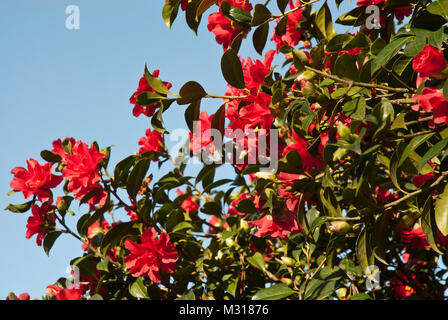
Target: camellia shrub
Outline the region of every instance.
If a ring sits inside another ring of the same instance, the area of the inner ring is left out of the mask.
[[[447,40],[448,0],[358,0],[353,9],[334,20],[328,3],[276,0],[165,0],[162,14],[165,24],[170,28],[179,14],[185,14],[187,25],[196,33],[202,18],[207,17],[207,28],[223,51],[221,62],[222,74],[228,85],[226,93],[210,93],[192,79],[175,92],[161,71],[146,67],[130,100],[133,117],[149,117],[151,126],[139,141],[140,149],[111,168],[108,164],[112,148],[71,138],[59,139],[41,153],[42,160],[28,159],[25,166],[12,169],[11,193],[20,192],[27,201],[22,204],[11,204],[5,209],[19,213],[30,212],[25,236],[32,239],[48,253],[58,237],[69,236],[79,240],[85,253],[69,262],[74,274],[48,285],[44,299],[200,299],[204,300],[261,299],[341,299],[443,299],[446,295],[448,232],[448,91]],[[176,111],[185,116],[186,144],[174,158],[164,142],[168,133],[163,122],[164,112],[176,103]],[[210,115],[200,107],[211,99],[222,99],[222,106]],[[261,57],[240,57],[238,51],[242,45],[253,46]],[[201,164],[195,176],[185,174],[194,157]],[[231,167],[234,177],[218,177],[219,166]],[[115,221],[112,213],[126,210],[128,219]],[[156,182],[151,173],[162,169],[169,172]],[[30,295],[10,293],[8,299],[27,300]],[[343,29],[349,27],[352,33],[335,33],[336,23]],[[68,222],[77,219],[76,228],[70,228]],[[274,67],[274,58],[284,64]]]

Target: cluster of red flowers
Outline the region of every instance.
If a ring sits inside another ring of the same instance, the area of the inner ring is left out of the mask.
[[[222,0],[218,0],[217,4],[219,7],[219,11],[210,15],[208,18],[208,30],[214,34],[218,44],[222,45],[225,51],[230,45],[235,37],[242,31],[246,34],[248,33],[250,29],[243,29],[243,27],[233,22],[226,18],[222,12],[221,7]],[[248,1],[244,0],[227,0],[233,7],[245,10],[245,11],[250,12],[252,9],[252,5]]]
[[[448,123],[448,102],[439,87],[435,86],[436,87],[424,87],[421,92],[421,94],[414,95],[414,99],[419,103],[411,107],[415,111],[422,109],[428,112],[433,112],[433,121],[429,124],[432,126],[436,124]],[[445,77],[443,74],[443,70],[447,67],[447,63],[441,50],[439,50],[431,45],[427,44],[421,52],[418,53],[413,62],[413,69],[420,74],[420,76],[417,81],[418,87],[427,77],[438,78]]]

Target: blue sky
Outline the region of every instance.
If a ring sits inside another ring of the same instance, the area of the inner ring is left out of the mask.
[[[102,148],[113,145],[111,165],[138,150],[137,141],[150,125],[148,118],[142,116],[138,118],[133,117],[128,99],[136,88],[146,62],[150,70],[160,69],[162,79],[173,83],[175,93],[186,81],[195,80],[202,84],[209,93],[224,94],[226,86],[221,74],[219,60],[223,51],[206,28],[205,15],[197,37],[187,28],[183,13],[179,15],[171,31],[164,25],[161,16],[163,0],[70,0],[1,0],[0,5],[0,38],[2,42],[0,53],[0,144],[3,155],[0,160],[0,209],[5,208],[8,203],[24,203],[23,197],[19,194],[8,196],[11,169],[17,166],[25,166],[26,159],[33,158],[41,162],[40,150],[51,149],[51,142],[58,138],[73,137],[90,143],[96,140]],[[30,214],[14,214],[2,210],[0,217],[0,244],[2,260],[0,267],[0,299],[4,299],[11,290],[18,294],[28,291],[32,298],[44,296],[46,286],[63,276],[71,258],[82,255],[80,243],[66,236],[59,237],[48,258],[41,247],[37,247],[34,236],[30,241],[25,239],[26,221]],[[185,128],[184,117],[185,107],[174,104],[166,114],[165,121],[168,129]],[[66,15],[65,10],[68,5],[77,5],[80,9],[80,30],[68,30],[65,26]],[[260,58],[251,47],[251,38],[247,39],[239,53],[244,57]],[[210,114],[218,108],[220,101],[208,101],[202,105]],[[79,216],[88,210],[83,206],[78,211]]]

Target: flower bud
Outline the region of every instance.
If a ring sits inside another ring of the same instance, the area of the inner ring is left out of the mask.
[[[330,226],[328,228],[330,231],[339,233],[344,234],[351,230],[351,225],[345,221],[334,221],[336,222],[332,222]]]
[[[289,286],[290,285],[292,285],[293,281],[289,278],[283,278],[282,276],[281,280],[283,283]]]
[[[236,242],[231,238],[227,238],[225,241],[227,246],[230,247],[235,246],[236,244]]]
[[[288,266],[293,266],[297,263],[296,262],[293,258],[284,256],[281,259],[282,263]]]
[[[344,300],[345,298],[347,293],[347,289],[345,288],[339,288],[337,291],[337,296],[340,300]]]

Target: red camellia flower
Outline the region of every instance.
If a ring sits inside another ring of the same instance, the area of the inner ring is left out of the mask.
[[[138,144],[142,146],[139,150],[139,154],[142,154],[146,152],[151,151],[158,153],[162,153],[162,146],[164,143],[164,141],[161,133],[155,130],[151,131],[150,127],[146,131],[145,136],[140,138],[138,142]],[[155,162],[158,159],[154,159]]]
[[[49,285],[46,290],[46,294],[51,297],[55,296],[57,300],[82,300],[82,294],[83,296],[85,290],[82,287],[82,286],[70,288],[64,288],[54,285]]]
[[[283,157],[287,155],[290,151],[295,150],[298,152],[301,158],[302,164],[303,169],[307,172],[311,172],[315,168],[321,169],[325,168],[325,162],[319,159],[317,159],[310,154],[307,149],[308,145],[307,141],[298,136],[298,135],[293,129],[293,139],[289,142],[287,146],[283,152]]]
[[[291,47],[295,47],[300,41],[301,37],[303,33],[303,30],[299,29],[298,26],[299,21],[302,19],[302,9],[299,9],[288,15],[287,16],[286,32],[280,36],[276,34],[276,27],[274,30],[274,36],[270,39],[276,43],[276,48],[277,52],[282,46],[287,45]],[[291,10],[301,6],[301,1],[297,0],[293,5],[293,0],[290,0],[289,3]],[[278,23],[281,19],[280,18],[276,20]]]
[[[161,282],[162,278],[159,271],[163,271],[169,273],[173,273],[176,267],[176,261],[179,259],[174,244],[169,242],[169,237],[167,233],[161,233],[159,239],[157,239],[157,231],[153,228],[148,228],[143,233],[141,237],[141,244],[128,240],[125,241],[125,246],[131,253],[124,259],[126,267],[134,277],[148,276],[153,281],[157,283]]]
[[[364,6],[366,7],[372,5],[376,5],[381,4],[387,1],[385,0],[358,0],[357,2],[357,6]]]
[[[35,204],[32,208],[32,215],[28,218],[26,227],[27,229],[25,237],[29,239],[35,234],[37,234],[36,242],[38,246],[42,246],[42,241],[44,238],[55,225],[56,217],[54,214],[50,214],[48,213],[56,208],[46,202],[41,205],[41,207]]]
[[[217,43],[222,45],[224,50],[228,48],[233,40],[242,30],[240,26],[238,26],[223,15],[220,7],[219,12],[213,13],[208,18],[208,25],[207,27],[210,32],[214,33],[215,37]],[[248,12],[252,11],[252,5],[248,1],[242,0],[227,0],[233,7],[242,9]],[[221,7],[222,0],[219,0],[217,4]],[[247,34],[249,30],[244,32]]]
[[[72,148],[72,154],[66,156],[66,166],[63,170],[63,176],[71,181],[70,182],[68,187],[70,192],[78,193],[81,188],[86,188],[100,180],[100,177],[97,171],[99,162],[106,156],[99,152],[93,143],[89,149],[86,143],[78,140]]]
[[[60,139],[56,139],[58,140],[53,141],[52,146],[53,144],[53,148],[52,152],[60,156],[64,162],[65,160],[65,159],[68,154],[64,148],[63,147],[63,141]],[[70,145],[73,146],[75,145],[76,141],[75,139],[71,137],[67,137],[65,140],[70,142]]]
[[[400,270],[398,270],[397,275],[397,277],[395,277],[390,280],[390,284],[395,293],[395,298],[398,299],[404,299],[416,293],[416,291],[409,285],[409,281],[405,274]],[[425,288],[417,281],[416,280],[417,285],[421,288]],[[415,280],[416,276],[415,274],[411,274],[412,279]]]
[[[191,213],[192,212],[198,211],[199,207],[199,205],[195,202],[193,201],[193,197],[191,196],[189,196],[182,202],[181,207],[186,213],[187,211]],[[184,192],[179,189],[176,190],[177,196],[180,196],[186,193]]]
[[[20,167],[14,168],[11,172],[14,176],[10,184],[11,189],[17,191],[21,191],[26,199],[30,196],[34,194],[40,201],[45,202],[50,200],[52,196],[52,193],[50,189],[54,188],[60,184],[63,180],[62,176],[57,176],[51,173],[53,164],[47,163],[40,165],[35,159],[29,159],[27,162],[27,169]]]
[[[150,86],[146,80],[145,76],[142,76],[139,81],[139,85],[137,90],[132,95],[129,100],[131,104],[134,104],[133,113],[134,117],[139,117],[142,113],[149,117],[153,116],[155,112],[159,107],[159,105],[155,104],[148,105],[144,106],[137,104],[137,96],[144,92],[149,92],[156,93],[156,91]],[[172,87],[172,84],[168,82],[162,82],[168,90]],[[157,78],[160,72],[159,70],[154,70],[152,76]]]
[[[448,102],[445,98],[442,92],[436,89],[429,87],[425,87],[422,91],[420,95],[414,95],[413,99],[418,101],[420,103],[411,107],[414,111],[418,111],[421,108],[428,112],[432,111],[434,118],[434,123],[437,124],[448,123]]]
[[[421,226],[417,225],[413,229],[409,230],[404,230],[400,232],[401,241],[405,243],[409,243],[412,247],[418,250],[422,250],[425,248],[429,248],[430,246],[424,233]]]
[[[259,237],[263,237],[268,234],[270,237],[275,238],[279,237],[284,240],[288,240],[287,236],[291,233],[303,232],[302,227],[298,223],[296,218],[293,214],[287,211],[285,213],[279,216],[266,215],[262,218],[256,221],[249,221],[249,225],[256,226],[258,227],[258,231],[256,232],[255,236]]]
[[[269,50],[264,57],[263,61],[257,60],[255,62],[249,57],[245,60],[246,59],[241,59],[242,64],[243,68],[243,72],[246,88],[250,90],[254,89],[258,89],[258,88],[264,81],[265,77],[269,74],[271,70],[271,66],[273,59],[275,55],[275,50]]]
[[[416,72],[420,73],[422,77],[429,77],[433,76],[444,69],[447,64],[444,57],[443,52],[429,44],[424,47],[424,49],[418,53],[415,57],[413,61],[413,68]]]
[[[210,131],[213,115],[209,116],[207,111],[201,112],[198,120],[196,126],[194,134],[190,133],[190,137],[191,139],[190,144],[190,148],[196,156],[203,147],[207,147],[207,151],[212,155],[216,150],[214,144],[212,143],[213,139]]]

